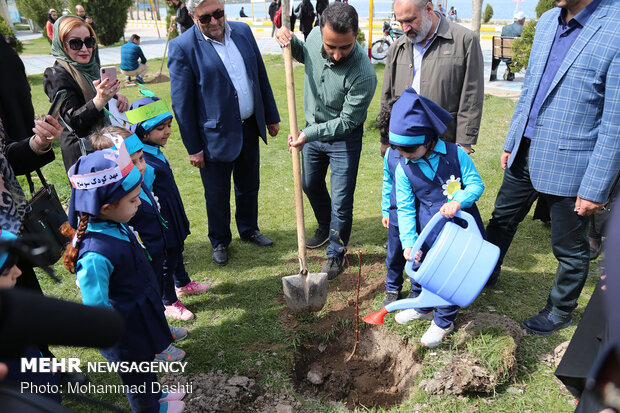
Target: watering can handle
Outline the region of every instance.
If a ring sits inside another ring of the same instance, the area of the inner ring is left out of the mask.
[[[440,212],[437,212],[431,219],[424,228],[418,237],[412,248],[412,255],[414,255],[421,249],[422,245],[428,236],[434,229],[437,223],[444,219]],[[460,210],[456,212],[455,216],[463,219],[467,221],[468,225],[466,229],[468,232],[474,228],[478,231],[478,227],[476,222],[473,216],[465,211]]]

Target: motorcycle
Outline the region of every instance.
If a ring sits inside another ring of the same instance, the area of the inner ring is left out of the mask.
[[[371,55],[373,59],[378,60],[383,60],[387,56],[387,52],[391,44],[397,39],[404,34],[403,30],[399,28],[393,27],[391,21],[385,21],[382,29],[384,36],[380,39],[372,43],[371,51]]]

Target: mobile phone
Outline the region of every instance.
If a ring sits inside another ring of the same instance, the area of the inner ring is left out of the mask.
[[[102,82],[105,78],[109,79],[112,83],[117,80],[117,74],[116,67],[114,66],[107,66],[105,67],[101,67],[100,72],[100,76]]]
[[[67,90],[63,89],[58,91],[57,92],[53,99],[52,104],[48,113],[52,117],[56,118],[63,103],[66,98],[67,92]]]

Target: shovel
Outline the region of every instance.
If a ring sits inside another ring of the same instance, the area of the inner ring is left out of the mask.
[[[303,204],[301,178],[300,153],[299,149],[292,147],[292,154],[297,227],[298,255],[300,266],[300,273],[288,276],[282,277],[283,289],[287,306],[295,313],[319,311],[324,306],[327,296],[328,282],[326,273],[308,273],[307,264],[307,255],[305,237],[304,212]],[[292,56],[291,45],[282,48],[285,67],[289,121],[291,133],[294,139],[298,138],[298,129],[296,111]],[[290,31],[290,11],[289,0],[282,0],[283,23]]]

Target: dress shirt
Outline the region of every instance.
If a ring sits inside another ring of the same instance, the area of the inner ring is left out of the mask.
[[[240,116],[242,120],[246,120],[254,114],[254,97],[249,78],[247,74],[244,60],[230,35],[230,27],[227,22],[225,25],[224,44],[210,38],[203,34],[204,38],[209,42],[211,42],[215,50],[223,63],[237,93]]]
[[[356,43],[347,58],[337,63],[333,63],[323,53],[323,44],[320,29],[316,26],[308,36],[305,43],[293,35],[291,43],[293,57],[298,61],[305,64],[304,95],[304,112],[307,125],[303,130],[309,143],[316,140],[329,141],[349,134],[366,120],[368,107],[374,95],[377,82],[375,70],[360,45]]]
[[[413,44],[413,75],[412,88],[418,92],[420,91],[420,71],[423,57],[426,51],[429,47],[437,34],[438,29],[441,18],[437,12],[435,12],[439,18],[438,23],[432,36],[422,45],[422,42]]]
[[[523,136],[531,139],[534,135],[534,128],[536,124],[536,119],[552,82],[564,59],[568,52],[589,18],[600,2],[600,0],[594,0],[585,8],[566,24],[565,18],[566,10],[562,10],[558,19],[558,25],[553,43],[551,47],[545,68],[540,81],[536,95],[529,114],[528,121]]]

